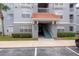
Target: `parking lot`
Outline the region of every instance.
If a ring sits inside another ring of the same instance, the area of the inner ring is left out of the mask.
[[[0,56],[79,56],[79,49],[76,47],[40,47],[36,48],[38,47],[33,48],[29,48],[23,47],[21,48],[0,48]]]

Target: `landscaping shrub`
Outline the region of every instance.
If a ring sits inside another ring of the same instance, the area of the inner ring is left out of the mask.
[[[77,33],[73,32],[58,32],[57,35],[59,37],[75,37],[75,34]]]
[[[32,34],[26,33],[14,33],[13,32],[12,37],[17,38],[32,38]]]

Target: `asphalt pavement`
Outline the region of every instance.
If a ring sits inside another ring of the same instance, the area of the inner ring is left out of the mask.
[[[79,49],[78,48],[74,46],[69,47],[65,46],[67,47],[26,47],[12,48],[0,48],[0,56],[79,56]]]

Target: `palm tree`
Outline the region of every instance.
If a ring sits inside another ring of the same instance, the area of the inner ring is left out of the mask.
[[[4,36],[5,35],[4,32],[4,20],[3,11],[6,11],[10,9],[8,6],[1,3],[0,4],[0,17],[2,24],[2,35]]]

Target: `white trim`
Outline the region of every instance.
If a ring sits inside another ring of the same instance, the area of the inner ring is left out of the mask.
[[[62,26],[58,26],[57,29],[66,29]]]
[[[35,48],[35,52],[34,56],[37,56],[37,48]]]
[[[32,20],[39,21],[59,21],[59,19],[53,18],[54,19],[48,18],[32,18]]]
[[[13,25],[6,25],[9,27],[13,27]]]
[[[57,24],[71,24],[68,22],[57,22]]]
[[[31,22],[13,22],[16,23],[33,23]]]
[[[65,22],[57,22],[57,24],[75,24],[77,23],[73,23]]]

